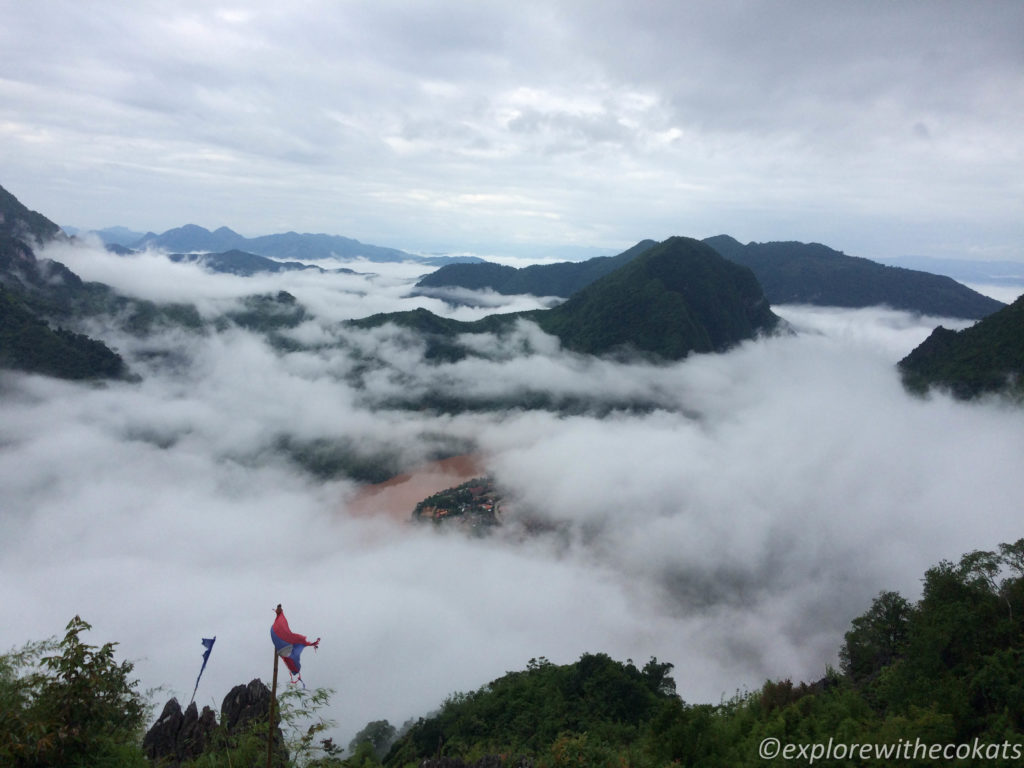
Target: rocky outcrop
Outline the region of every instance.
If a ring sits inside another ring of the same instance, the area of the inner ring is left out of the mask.
[[[177,700],[173,697],[165,706],[159,718],[143,739],[143,751],[147,758],[162,765],[175,766],[198,758],[211,742],[217,725],[216,715],[212,709],[204,707],[201,716],[194,702],[190,703],[183,713]]]
[[[183,711],[175,697],[166,703],[159,717],[143,738],[143,752],[150,762],[162,768],[176,768],[197,758],[214,746],[222,747],[232,744],[237,738],[250,730],[252,725],[266,721],[269,713],[270,691],[260,679],[254,679],[249,684],[234,686],[222,702],[219,726],[216,714],[211,708],[205,706],[200,714],[194,701]],[[279,727],[276,737],[281,764],[288,758],[282,747],[283,740]]]
[[[236,686],[227,694],[222,703],[221,712],[221,722],[230,734],[234,734],[239,732],[254,721],[265,721],[268,715],[270,699],[270,692],[266,685],[259,679],[254,679],[249,684]]]

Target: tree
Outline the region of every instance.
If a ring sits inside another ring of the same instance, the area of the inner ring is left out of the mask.
[[[118,663],[114,658],[115,643],[106,643],[101,648],[84,643],[79,635],[92,627],[76,615],[68,624],[63,640],[30,644],[0,658],[0,763],[9,766],[142,766],[146,764],[141,749],[141,733],[147,714],[147,703],[136,690],[138,682],[132,679],[133,663],[126,661]]]
[[[371,745],[372,751],[378,759],[383,759],[397,735],[397,729],[386,720],[371,721],[361,730],[355,736],[351,741],[348,748],[351,753],[356,753],[360,745],[367,743]]]
[[[862,682],[871,678],[895,660],[903,651],[907,641],[909,622],[913,608],[899,593],[882,591],[875,599],[867,612],[853,621],[851,630],[845,634],[845,642],[839,653],[841,669],[856,682]]]

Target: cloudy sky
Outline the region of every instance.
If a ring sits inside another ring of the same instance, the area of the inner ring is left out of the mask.
[[[915,255],[1023,260],[1024,158],[1024,5],[1017,2],[715,2],[555,2],[355,1],[145,3],[0,0],[0,185],[60,224],[91,228],[118,225],[158,232],[187,223],[231,227],[248,236],[288,230],[326,232],[411,250],[451,249],[542,254],[546,247],[576,245],[618,251],[644,238],[728,233],[744,240],[817,240],[855,255],[879,258]]]
[[[257,335],[230,326],[202,334],[170,331],[139,339],[101,322],[87,330],[119,349],[140,379],[97,386],[5,372],[0,377],[0,605],[0,651],[58,634],[76,612],[94,625],[89,642],[115,641],[159,706],[172,695],[187,702],[201,661],[201,637],[219,638],[196,701],[217,708],[231,686],[270,676],[272,606],[282,601],[295,631],[324,638],[319,652],[303,656],[307,683],[337,689],[330,710],[342,744],[371,719],[399,723],[428,712],[454,691],[469,691],[540,656],[568,664],[585,652],[674,663],[679,692],[688,702],[714,702],[772,679],[816,680],[833,664],[844,632],[881,589],[918,597],[922,572],[939,561],[1020,538],[1024,412],[994,400],[962,404],[941,395],[919,400],[904,393],[893,365],[944,320],[881,309],[775,308],[800,333],[749,342],[724,355],[700,355],[669,365],[600,360],[567,352],[526,322],[505,337],[474,340],[483,357],[431,365],[420,342],[399,329],[345,330],[338,320],[417,306],[466,319],[494,309],[450,308],[435,299],[408,297],[415,265],[349,264],[364,274],[213,275],[150,252],[125,259],[89,245],[55,244],[41,253],[131,296],[161,301],[193,300],[204,317],[215,318],[250,293],[287,289],[309,310],[309,319],[291,332],[301,348],[285,353]],[[473,448],[505,493],[511,510],[503,532],[486,540],[440,534],[404,523],[411,511],[379,508],[351,480],[317,480],[281,453],[282,439],[354,446],[367,455],[393,451],[408,468],[452,445]],[[440,416],[388,407],[391,400],[430,392],[477,401],[546,395],[580,405],[571,413],[507,408]],[[510,309],[542,305],[537,298],[487,295],[487,303]],[[522,536],[522,515],[547,522],[557,534]]]

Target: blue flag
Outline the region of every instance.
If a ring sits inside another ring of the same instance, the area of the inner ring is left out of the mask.
[[[200,679],[208,661],[211,651],[217,637],[213,638],[203,638],[202,643],[206,649],[203,655],[203,661],[195,686],[190,704],[191,704],[194,699]]]

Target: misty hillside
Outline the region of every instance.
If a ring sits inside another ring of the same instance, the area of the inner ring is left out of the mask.
[[[82,332],[90,320],[116,318],[118,323],[133,334],[147,334],[157,326],[196,328],[200,321],[194,307],[189,304],[161,305],[120,295],[106,284],[82,279],[61,262],[37,257],[35,248],[67,239],[59,227],[41,214],[29,210],[0,186],[0,287],[3,291],[0,312],[0,367],[72,379],[109,378],[128,374],[120,355],[104,343]]]
[[[726,234],[704,240],[725,258],[753,269],[771,304],[806,304],[845,307],[861,307],[883,305],[898,309],[939,316],[978,319],[994,312],[1004,306],[1001,302],[983,295],[945,276],[884,265],[864,258],[848,256],[818,243],[778,242],[742,244]]]
[[[184,253],[240,251],[285,261],[362,258],[374,262],[392,262],[417,261],[429,265],[442,265],[456,262],[481,261],[475,257],[450,257],[444,256],[420,257],[397,249],[367,244],[354,239],[336,235],[291,232],[247,238],[225,226],[211,231],[197,225],[189,224],[160,234],[148,233],[132,243],[117,243],[137,250],[152,248]]]
[[[317,266],[294,261],[281,261],[236,249],[215,253],[177,253],[169,254],[168,258],[175,262],[196,263],[211,271],[244,276],[267,272],[272,273],[308,270],[321,273],[329,271],[336,272],[353,273],[350,269],[341,268],[333,270],[326,270]]]
[[[489,263],[448,265],[420,279],[415,285],[419,288],[441,288],[454,286],[478,290],[487,288],[501,294],[527,294],[567,298],[595,280],[614,271],[639,254],[656,245],[656,240],[643,240],[620,254],[609,257],[597,257],[582,261],[530,266],[519,268]]]
[[[123,358],[100,341],[58,327],[54,329],[28,309],[14,293],[0,283],[0,368],[9,368],[68,379],[83,379],[119,377],[125,373]]]
[[[586,287],[559,306],[536,315],[539,326],[560,339],[565,347],[575,351],[600,355],[622,348],[630,348],[668,359],[680,359],[692,352],[720,352],[761,333],[771,331],[779,324],[751,270],[731,263],[697,240],[675,236],[639,254],[618,269]]]
[[[703,240],[727,259],[752,269],[771,304],[803,304],[846,307],[864,307],[880,305],[932,315],[978,319],[1005,306],[947,277],[909,269],[887,266],[862,258],[848,256],[823,245],[794,242],[752,243],[744,245],[725,234]],[[644,240],[616,257],[603,257],[582,262],[516,268],[489,264],[475,264],[444,267],[422,278],[416,285],[422,289],[458,286],[473,289],[489,288],[502,294],[521,293],[567,297],[653,246],[655,241]]]
[[[1003,392],[1019,397],[1024,396],[1024,295],[1010,305],[984,318],[971,327],[957,331],[938,326],[927,339],[898,363],[906,386],[917,392],[924,392],[933,387],[950,390],[957,398],[968,399],[987,393]]]
[[[39,213],[29,210],[7,191],[0,186],[0,368],[9,368],[71,379],[107,378],[121,376],[125,371],[121,357],[101,342],[61,326],[74,322],[81,309],[108,300],[111,294],[105,287],[87,285],[63,265],[51,261],[39,262],[35,256],[32,245],[64,236],[58,226]]]
[[[593,355],[635,351],[677,361],[693,352],[719,352],[777,326],[779,318],[773,314],[750,269],[730,263],[698,241],[678,236],[647,250],[590,285],[554,309],[492,315],[474,322],[462,322],[438,316],[424,309],[376,315],[352,322],[353,327],[372,328],[391,323],[415,330],[427,339],[429,358],[457,360],[466,354],[455,342],[456,335],[485,333],[510,328],[519,317],[536,322],[544,331],[557,337],[566,349]]]
[[[63,235],[58,226],[41,214],[26,207],[12,194],[0,185],[0,237],[13,238],[24,241],[43,242]]]

